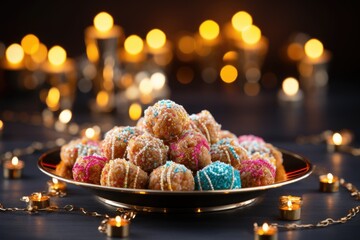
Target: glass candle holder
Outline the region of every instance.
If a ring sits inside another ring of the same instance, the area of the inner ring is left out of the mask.
[[[119,46],[122,42],[124,37],[123,31],[121,27],[113,24],[112,17],[108,14],[103,12],[94,17],[94,26],[90,26],[85,29],[85,37],[86,51],[88,59],[96,68],[96,74],[93,79],[93,91],[95,95],[95,100],[91,104],[91,109],[95,112],[110,112],[114,109],[115,103],[115,80],[119,78],[120,74],[120,64],[118,56],[118,52]],[[100,25],[95,24],[97,19],[103,18],[105,13],[105,19],[111,19],[111,21],[99,21]]]
[[[340,183],[338,177],[331,174],[331,173],[327,173],[329,174],[319,176],[320,187],[320,191],[323,192],[338,192]]]
[[[278,231],[276,226],[269,225],[266,223],[265,222],[262,226],[258,226],[256,222],[254,225],[254,240],[277,240],[278,238]]]
[[[128,237],[129,233],[130,221],[126,219],[119,217],[121,216],[117,216],[114,218],[110,218],[107,223],[106,232],[108,237],[117,237],[124,238]]]
[[[56,179],[57,178],[52,178],[54,179],[48,181],[47,183],[48,187],[48,192],[51,193],[56,193],[65,192],[66,190],[66,183],[63,182]]]
[[[50,206],[50,197],[39,192],[34,192],[36,193],[32,193],[30,196],[26,196],[21,199],[23,201],[27,202],[28,204],[27,208],[31,209],[35,208],[36,209],[42,209],[46,208]]]
[[[301,212],[302,198],[297,196],[293,196],[289,195],[290,196],[281,196],[279,199],[279,205],[280,215],[281,219],[286,220],[299,220],[301,217]]]
[[[3,174],[4,178],[9,179],[17,179],[21,178],[22,174],[22,171],[24,167],[24,162],[20,160],[16,157],[13,157],[12,160],[8,160],[4,162],[3,169]]]

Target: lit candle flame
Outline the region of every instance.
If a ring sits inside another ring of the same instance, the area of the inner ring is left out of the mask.
[[[36,196],[37,200],[40,201],[42,197],[42,194],[41,193],[37,193]]]
[[[132,103],[129,108],[129,117],[133,120],[138,120],[141,116],[142,112],[142,108],[140,104],[136,103]]]
[[[332,137],[332,139],[335,145],[341,145],[342,143],[342,137],[340,133],[334,133]]]
[[[65,63],[67,56],[67,54],[65,50],[60,46],[56,45],[49,50],[48,55],[48,59],[51,64],[57,66],[59,66]]]
[[[261,37],[261,31],[257,26],[253,25],[251,25],[241,32],[242,33],[242,37],[245,43],[252,45],[256,44],[260,41]]]
[[[52,110],[57,110],[59,106],[60,96],[60,92],[58,88],[54,87],[53,87],[51,88],[50,88],[47,95],[46,100],[45,100],[48,107]]]
[[[115,219],[117,228],[118,227],[122,226],[121,225],[121,217],[120,216],[116,216]]]
[[[59,119],[61,123],[65,124],[69,123],[72,117],[72,113],[71,110],[67,109],[66,109],[62,111],[61,112],[59,115]]]
[[[95,130],[92,128],[87,128],[85,132],[85,136],[90,139],[93,139],[95,135]]]
[[[332,183],[333,181],[333,175],[330,173],[328,173],[327,176],[328,183]]]
[[[295,78],[289,77],[285,79],[282,84],[282,88],[285,94],[290,96],[294,96],[299,90],[299,85],[298,81]]]
[[[4,124],[2,120],[0,120],[0,130],[2,130],[4,126]]]
[[[251,26],[253,22],[253,20],[250,14],[244,11],[240,11],[233,15],[231,21],[233,28],[234,28],[238,31],[243,31],[247,28]]]
[[[105,91],[103,91],[103,90],[99,92],[96,97],[96,102],[99,107],[105,107],[109,104],[110,98],[109,94]]]
[[[287,202],[288,209],[291,210],[292,210],[292,203],[289,199]]]
[[[147,43],[151,48],[158,49],[162,47],[166,44],[166,36],[164,32],[159,29],[154,29],[149,32],[148,33],[146,37],[146,41]]]
[[[7,61],[13,64],[19,64],[24,58],[24,51],[21,45],[19,44],[13,43],[15,44],[11,44],[6,50],[5,56]]]
[[[130,54],[135,55],[136,55],[142,52],[143,50],[144,45],[143,41],[139,36],[135,35],[131,35],[125,39],[124,46],[125,51]]]
[[[262,226],[262,229],[264,233],[268,232],[269,228],[269,225],[266,223],[265,222]]]
[[[305,53],[308,57],[315,59],[320,57],[323,53],[323,44],[317,39],[310,39],[310,40],[306,42],[304,47]]]
[[[215,21],[211,20],[205,20],[199,27],[199,33],[201,37],[207,40],[215,40],[218,36],[220,32],[220,30],[219,26]]]
[[[58,184],[58,180],[56,178],[52,178],[52,182],[55,184]]]
[[[101,12],[95,16],[93,22],[96,29],[97,30],[101,32],[106,32],[110,30],[113,26],[113,19],[111,15],[106,12]]]
[[[15,166],[18,165],[19,160],[18,159],[16,156],[14,157],[13,157],[11,162],[13,166],[14,164]]]
[[[40,42],[38,38],[33,34],[27,34],[26,37],[25,35],[21,41],[21,46],[22,46],[25,53],[28,54],[33,54],[38,51],[39,45],[40,47]]]

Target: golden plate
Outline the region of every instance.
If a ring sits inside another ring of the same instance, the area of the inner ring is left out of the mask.
[[[51,177],[56,178],[67,183],[83,187],[93,192],[101,201],[114,206],[134,209],[138,211],[156,212],[187,211],[195,212],[216,211],[224,210],[247,206],[255,201],[268,190],[297,182],[309,176],[313,170],[313,166],[308,159],[295,153],[280,149],[283,155],[283,163],[286,173],[286,180],[265,186],[253,187],[231,190],[199,191],[165,191],[145,189],[134,189],[110,187],[80,182],[62,177],[55,174],[55,169],[60,160],[60,149],[56,149],[47,152],[40,157],[38,161],[38,167],[42,172]]]

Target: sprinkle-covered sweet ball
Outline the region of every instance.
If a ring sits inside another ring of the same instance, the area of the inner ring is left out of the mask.
[[[160,100],[153,105],[148,107],[144,112],[145,127],[148,132],[161,139],[166,143],[173,141],[178,139],[183,132],[189,128],[190,120],[188,114],[184,108],[180,105],[170,100]]]
[[[107,132],[105,134],[104,138],[101,143],[101,146],[102,152],[105,157],[109,159],[121,158],[125,158],[126,156],[126,150],[128,143],[131,138],[139,135],[143,133],[144,132],[136,127],[126,126],[115,126]]]
[[[138,166],[143,170],[149,173],[155,168],[162,165],[166,163],[168,151],[168,146],[165,145],[162,140],[153,136],[148,133],[144,133],[144,134],[131,138],[127,147],[127,154],[129,161]]]
[[[220,190],[241,189],[241,182],[240,175],[239,171],[230,165],[219,161],[216,161],[196,173],[195,178],[195,185],[196,189],[201,191],[206,190]]]
[[[265,159],[258,159],[254,160],[248,160],[242,161],[242,162],[238,169],[240,172],[241,177],[242,185],[243,188],[250,187],[263,186],[267,185],[272,184],[275,182],[275,167]]]
[[[248,154],[246,150],[237,143],[237,140],[229,138],[225,138],[220,140],[215,144],[211,145],[211,151],[210,149],[211,156],[212,162],[219,161],[229,164],[236,168],[240,165],[242,161],[248,159]]]
[[[190,170],[183,165],[176,163],[172,161],[167,161],[165,164],[153,170],[154,171],[150,174],[149,181],[149,189],[167,191],[190,191],[194,190],[194,178],[191,170]]]
[[[192,130],[185,131],[177,141],[171,143],[169,153],[170,159],[176,162],[184,165],[195,173],[197,171],[210,164],[211,162],[210,148],[208,142],[202,133],[191,129]]]
[[[148,174],[139,167],[128,161],[124,159],[118,158],[109,161],[103,168],[101,173],[100,184],[104,186],[117,187],[122,188],[126,188],[143,189],[147,188],[148,180]]]
[[[86,138],[78,138],[72,140],[66,144],[61,147],[60,154],[61,159],[64,163],[66,165],[72,168],[78,156],[86,156],[95,154],[99,154],[100,156],[101,151],[100,146],[100,142],[98,141],[90,140]]]
[[[246,139],[242,137],[242,141],[239,142],[239,145],[246,149],[248,153],[249,157],[249,159],[257,159],[261,158],[267,160],[276,167],[279,165],[282,165],[282,156],[281,152],[271,145],[272,144],[267,143],[260,138],[255,136]]]
[[[213,144],[217,142],[219,139],[219,133],[221,129],[221,125],[217,123],[211,113],[207,110],[203,110],[199,113],[190,115],[190,118],[192,125],[193,128],[196,128],[203,133],[209,143]]]
[[[72,169],[73,179],[76,181],[84,182],[87,183],[100,184],[100,178],[101,172],[103,168],[108,160],[107,158],[97,155],[92,155],[90,156],[83,156],[85,157],[79,156],[77,159]]]

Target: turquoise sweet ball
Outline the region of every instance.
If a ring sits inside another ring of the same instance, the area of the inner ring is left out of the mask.
[[[220,161],[216,161],[198,171],[197,172],[195,178],[195,189],[200,191],[205,190],[219,190],[240,189],[241,187],[241,182],[240,175],[239,171],[230,165]]]

